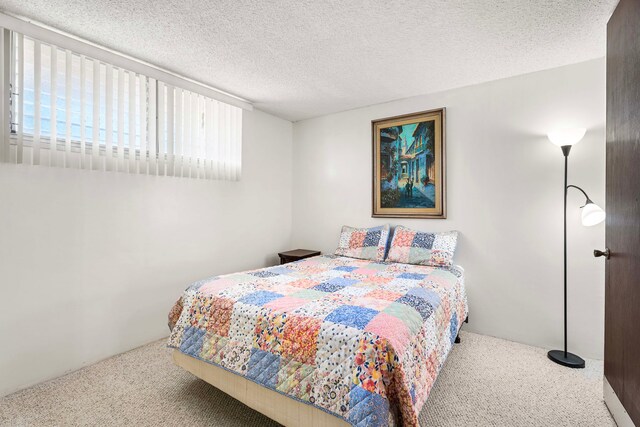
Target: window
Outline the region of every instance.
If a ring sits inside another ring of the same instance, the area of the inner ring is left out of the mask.
[[[161,80],[12,31],[5,31],[9,48],[9,123],[8,160],[13,162],[88,169],[215,179],[238,180],[241,168],[242,112],[241,108]]]

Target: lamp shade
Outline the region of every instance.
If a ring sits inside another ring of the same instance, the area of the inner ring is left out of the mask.
[[[554,144],[558,146],[570,146],[578,143],[584,136],[586,132],[586,128],[568,128],[564,129],[559,129],[549,133],[548,136],[549,140]]]
[[[582,209],[582,224],[585,226],[592,226],[596,225],[600,223],[604,220],[606,216],[605,211],[595,204],[591,202],[586,204]]]

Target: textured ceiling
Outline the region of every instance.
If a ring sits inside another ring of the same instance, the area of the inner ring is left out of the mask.
[[[605,52],[606,22],[618,0],[355,0],[351,1],[323,0],[242,1],[234,0],[0,0],[0,11],[29,18],[203,82],[251,101],[260,109],[293,121],[339,111],[555,67],[603,56]]]

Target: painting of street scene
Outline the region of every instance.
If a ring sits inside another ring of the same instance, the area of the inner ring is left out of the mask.
[[[442,168],[442,150],[441,121],[443,116],[439,114],[422,114],[414,120],[406,117],[399,120],[389,119],[387,124],[384,120],[374,122],[374,173],[375,177],[374,184],[374,214],[386,214],[381,216],[402,216],[429,217],[442,215],[443,203],[437,199],[442,196],[441,172]]]

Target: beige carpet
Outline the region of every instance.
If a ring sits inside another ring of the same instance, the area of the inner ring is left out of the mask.
[[[10,395],[0,399],[0,426],[134,425],[139,426],[269,426],[275,423],[172,364],[164,341],[159,341],[109,359],[65,376]],[[455,345],[421,416],[421,425],[429,426],[615,426],[602,400],[602,362],[587,361],[587,369],[573,370],[561,367],[547,360],[544,350],[490,337],[462,332],[462,344]]]

